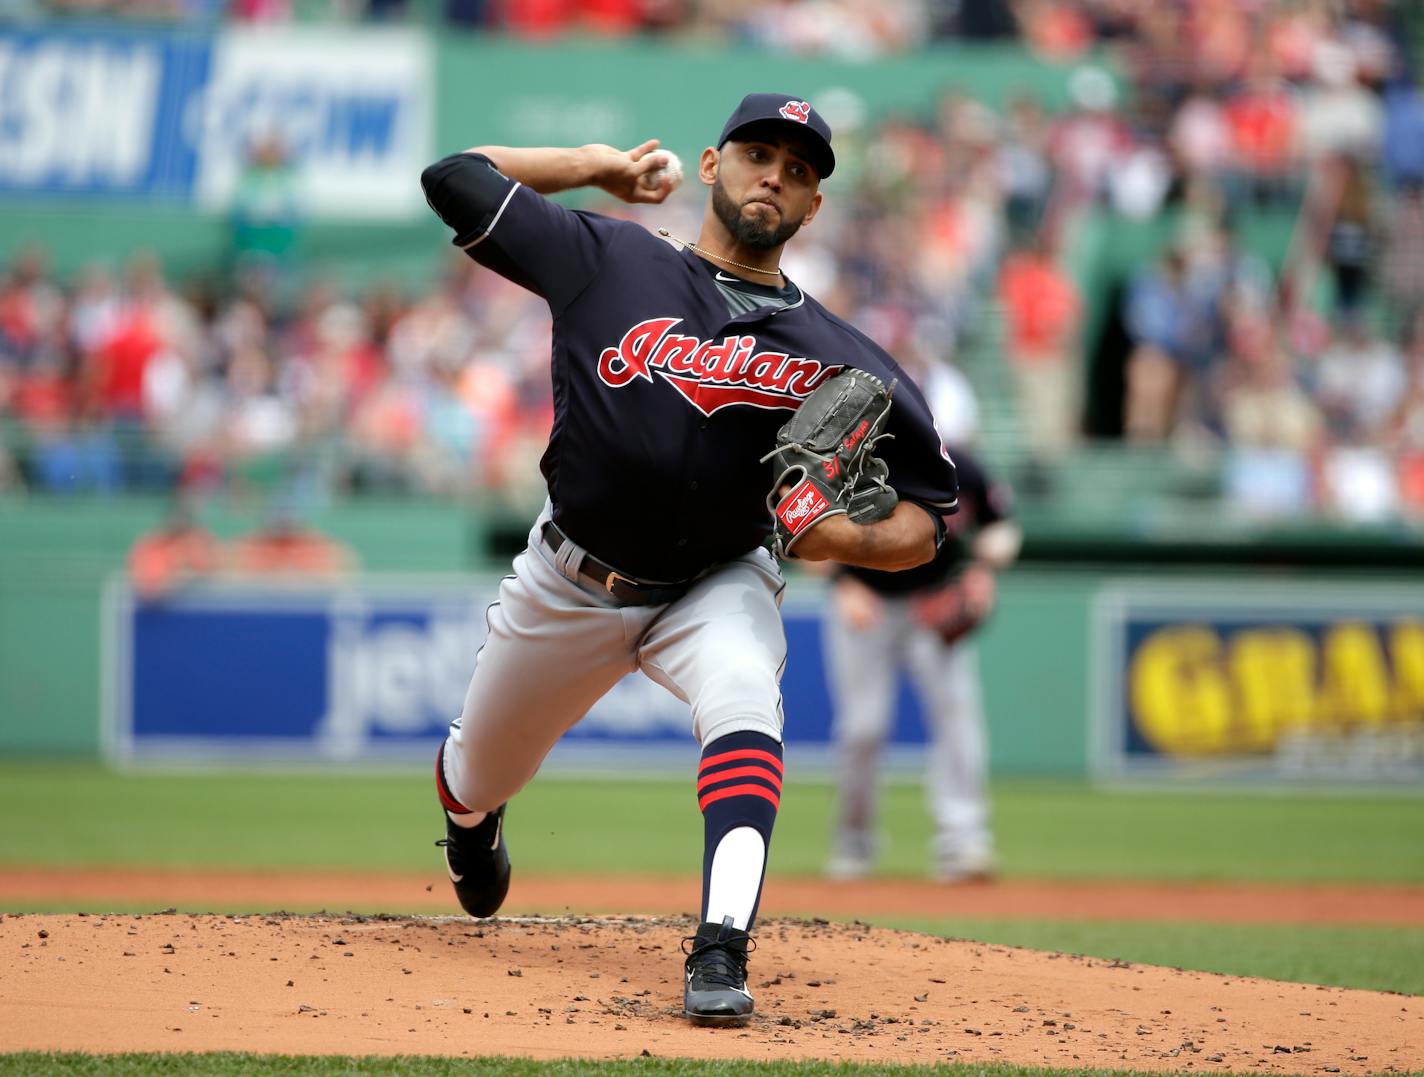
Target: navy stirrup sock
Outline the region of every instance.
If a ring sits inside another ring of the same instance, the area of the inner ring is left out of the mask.
[[[702,905],[702,920],[707,921],[709,898],[712,889],[714,857],[724,837],[738,828],[750,828],[760,835],[762,842],[760,864],[745,869],[758,871],[754,887],[749,879],[736,880],[735,888],[751,895],[745,929],[749,930],[756,913],[765,871],[765,858],[781,796],[783,773],[783,744],[760,732],[740,731],[713,740],[703,750],[697,778],[698,805],[704,817],[704,851]],[[740,870],[733,863],[718,870]]]

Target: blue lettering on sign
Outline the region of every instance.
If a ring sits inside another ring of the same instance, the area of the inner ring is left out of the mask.
[[[332,103],[328,119],[328,146],[354,158],[369,152],[374,156],[380,156],[390,152],[400,102],[391,97],[382,98],[358,97]]]
[[[325,159],[326,164],[347,164],[387,157],[399,148],[395,142],[405,102],[398,93],[352,95],[317,81],[300,81],[275,84],[259,80],[221,83],[209,88],[200,114],[190,118],[188,138],[206,154],[241,160],[254,142],[276,133],[290,159],[300,164]]]
[[[208,39],[106,32],[0,32],[0,190],[54,194],[187,196],[197,170],[194,154],[179,136],[182,108],[207,79],[212,49]]]

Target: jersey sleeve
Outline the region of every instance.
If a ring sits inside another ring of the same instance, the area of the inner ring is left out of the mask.
[[[462,153],[444,158],[423,170],[421,181],[429,205],[456,234],[452,241],[474,260],[544,298],[556,315],[568,306],[596,275],[619,222],[598,214],[571,211],[499,172],[488,158],[480,154]]]
[[[918,502],[928,509],[942,513],[954,512],[958,504],[959,484],[955,464],[942,443],[924,398],[917,387],[891,362],[895,377],[899,380],[894,392],[892,407],[886,430],[893,437],[880,442],[875,449],[889,469],[889,482],[901,499]]]

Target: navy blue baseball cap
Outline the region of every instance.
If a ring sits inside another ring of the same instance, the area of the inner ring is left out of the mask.
[[[718,150],[744,128],[769,121],[791,125],[807,134],[811,160],[821,180],[829,177],[834,169],[835,159],[831,146],[832,133],[828,123],[806,101],[790,95],[771,93],[753,93],[744,97],[725,124],[717,144]]]

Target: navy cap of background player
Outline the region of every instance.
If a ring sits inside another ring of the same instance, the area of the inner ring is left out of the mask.
[[[718,149],[745,127],[769,121],[793,125],[808,134],[813,164],[821,181],[830,176],[834,168],[835,158],[830,144],[832,135],[829,125],[806,101],[785,94],[756,93],[745,96],[725,124],[717,144]]]

